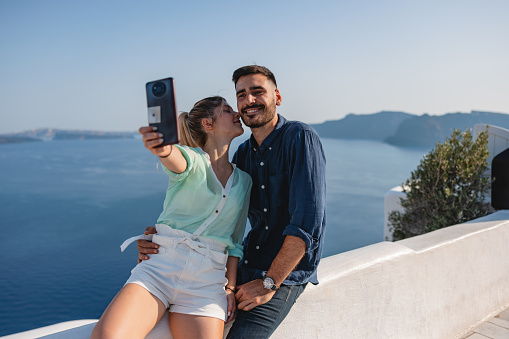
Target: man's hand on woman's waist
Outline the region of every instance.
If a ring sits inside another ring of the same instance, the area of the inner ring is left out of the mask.
[[[138,240],[137,241],[137,248],[139,252],[138,255],[138,263],[140,263],[144,260],[148,260],[150,258],[147,254],[157,254],[158,252],[159,245],[150,241],[146,240],[140,240],[142,239]],[[156,230],[155,226],[150,226],[146,228],[144,233],[145,235],[158,233],[156,231]]]

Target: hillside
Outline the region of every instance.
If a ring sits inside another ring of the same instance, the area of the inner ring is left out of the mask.
[[[489,124],[509,129],[509,114],[474,111],[470,113],[450,113],[438,116],[431,116],[427,114],[418,116],[402,112],[393,112],[383,111],[378,113],[363,115],[350,114],[342,119],[311,125],[321,137],[341,139],[364,139],[380,141],[393,145],[403,147],[413,147],[432,148],[437,142],[442,142],[452,133],[453,129],[461,129],[470,128],[479,123]]]
[[[350,139],[366,139],[379,141],[383,141],[394,134],[402,122],[414,116],[408,113],[400,112],[383,111],[378,113],[364,115],[350,114],[341,120],[327,121],[321,124],[315,124],[311,125],[321,137],[329,138]]]
[[[442,142],[452,133],[453,129],[459,129],[472,128],[476,124],[484,124],[493,125],[509,129],[509,114],[473,111],[470,113],[452,113],[439,116],[432,116],[428,115],[416,116],[401,123],[396,132],[384,141],[390,144],[396,146],[413,147],[433,147],[438,141]]]

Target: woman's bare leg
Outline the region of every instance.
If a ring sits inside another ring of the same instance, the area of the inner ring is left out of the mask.
[[[190,338],[195,339],[206,339],[210,338],[221,339],[223,338],[223,331],[225,322],[223,320],[216,318],[204,316],[200,316],[178,313],[170,313],[169,318],[170,328],[174,339],[186,339]]]
[[[127,284],[122,288],[109,305],[94,328],[91,338],[93,339],[104,338],[144,338],[162,317],[165,311],[165,307],[163,303],[144,288],[136,284]]]

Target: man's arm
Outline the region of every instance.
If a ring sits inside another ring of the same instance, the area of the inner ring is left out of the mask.
[[[282,247],[273,261],[271,266],[267,272],[267,276],[271,277],[276,285],[280,286],[282,283],[295,268],[299,263],[305,254],[306,250],[306,246],[303,240],[294,236],[286,236]]]
[[[306,246],[303,240],[297,237],[291,236],[286,236],[282,247],[273,261],[266,275],[271,277],[278,287],[294,269],[303,257],[306,251]],[[238,303],[238,308],[245,311],[248,311],[255,307],[263,304],[269,301],[276,292],[264,288],[262,279],[258,279],[239,286],[236,295]]]

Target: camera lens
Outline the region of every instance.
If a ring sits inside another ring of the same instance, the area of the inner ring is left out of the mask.
[[[152,93],[157,97],[161,97],[166,91],[166,87],[164,83],[162,82],[158,82],[154,84],[152,88]]]

